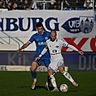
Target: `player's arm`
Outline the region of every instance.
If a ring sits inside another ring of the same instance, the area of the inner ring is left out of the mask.
[[[35,61],[40,60],[41,57],[47,52],[48,48],[49,47],[45,47],[40,54],[35,60]]]
[[[48,48],[49,47],[45,47],[39,56],[40,58],[47,52]]]
[[[78,52],[79,54],[83,55],[84,53],[84,52],[79,50],[75,47],[69,44],[66,46],[73,50]]]
[[[32,36],[31,37],[28,41],[29,42],[27,42],[21,47],[20,47],[18,51],[21,51],[26,48],[34,41],[35,41],[34,37],[36,37],[34,35]]]
[[[84,53],[84,52],[79,50],[75,47],[74,46],[69,44],[66,42],[62,41],[63,45],[63,47],[68,47],[73,50],[78,52],[79,54],[83,55]]]
[[[18,49],[18,51],[21,51],[26,48],[30,45],[30,42],[26,42],[25,44]]]

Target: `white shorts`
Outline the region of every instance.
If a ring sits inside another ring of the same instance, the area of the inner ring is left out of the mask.
[[[48,69],[52,69],[53,71],[57,71],[60,66],[64,66],[64,64],[63,57],[56,57],[58,58],[51,59],[51,63],[49,65]]]

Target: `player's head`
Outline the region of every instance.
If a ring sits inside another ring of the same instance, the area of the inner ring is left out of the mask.
[[[39,33],[43,33],[44,29],[43,28],[43,24],[40,22],[36,24],[36,28]]]
[[[51,34],[50,37],[52,41],[55,41],[57,37],[57,32],[55,30],[51,30]]]

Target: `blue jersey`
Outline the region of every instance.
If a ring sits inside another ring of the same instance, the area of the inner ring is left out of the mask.
[[[34,57],[34,59],[39,56],[39,55],[46,46],[46,39],[47,41],[50,37],[50,32],[45,31],[43,34],[37,33],[33,35],[32,36],[29,40],[29,41],[31,44],[34,40],[36,44],[36,51]],[[42,57],[41,59],[46,59],[50,58],[50,56],[49,52],[46,52]]]

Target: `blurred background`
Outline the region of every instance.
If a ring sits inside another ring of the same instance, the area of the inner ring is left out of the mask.
[[[96,0],[0,0],[0,60],[3,62],[0,62],[0,67],[2,71],[5,67],[4,71],[5,70],[7,65],[19,65],[20,69],[20,65],[29,66],[29,68],[33,58],[34,52],[36,48],[34,43],[33,43],[27,48],[20,53],[17,53],[17,49],[19,49],[24,43],[28,41],[28,40],[36,31],[35,24],[40,20],[43,24],[45,29],[49,31],[51,30],[49,29],[54,29],[57,31],[61,38],[68,42],[70,44],[74,45],[79,50],[83,50],[86,54],[83,56],[79,56],[81,55],[74,53],[76,52],[69,52],[73,50],[71,50],[67,48],[62,49],[65,53],[63,55],[66,59],[65,63],[71,67],[71,69],[78,70],[96,70],[96,53],[95,55],[96,49],[96,5]]]
[[[17,10],[15,9],[22,10],[56,10],[54,9],[59,10],[83,10],[87,9],[87,10],[89,9],[96,8],[96,1],[94,0],[0,0],[0,8],[2,8],[10,10]]]

